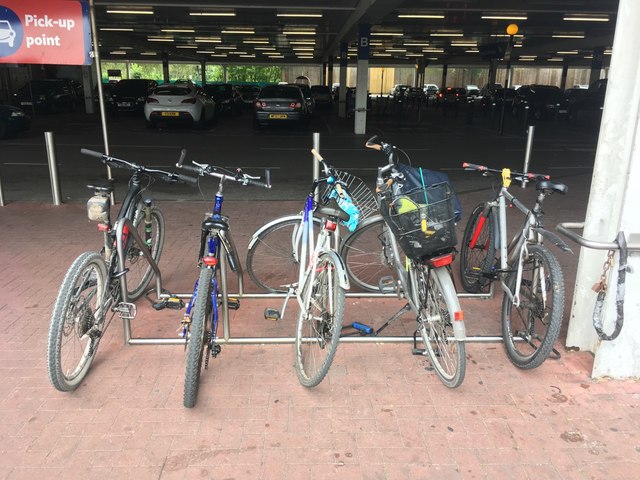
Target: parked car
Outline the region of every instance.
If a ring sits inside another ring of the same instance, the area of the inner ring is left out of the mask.
[[[213,99],[207,95],[201,88],[189,82],[161,85],[156,87],[147,98],[144,107],[144,111],[148,127],[152,127],[161,122],[178,122],[194,124],[203,129],[207,123],[215,119],[216,111],[216,105]]]
[[[333,102],[333,98],[330,87],[323,85],[312,85],[311,88],[311,92],[316,106],[324,108],[331,108]]]
[[[547,85],[537,85],[524,85],[520,87],[512,101],[512,112],[513,116],[517,116],[523,113],[525,107],[529,106],[529,115],[538,120],[551,117],[557,114],[567,114],[567,102],[559,87]]]
[[[422,88],[416,87],[411,87],[404,91],[404,97],[410,102],[418,103],[422,102],[426,100],[426,96]]]
[[[102,86],[103,94],[105,105],[108,105],[110,100],[111,95],[116,84],[115,82],[105,83],[103,81]],[[95,86],[93,93],[93,100],[95,105],[98,105],[99,101],[98,90],[98,86]]]
[[[311,87],[302,83],[296,83],[292,84],[300,88],[306,101],[308,113],[310,116],[315,110],[315,102],[314,97],[311,90]]]
[[[206,84],[203,88],[207,95],[208,95],[215,101],[218,112],[228,114],[232,116],[240,115],[243,107],[243,101],[240,95],[233,85],[228,83],[223,83],[221,84]]]
[[[253,124],[256,130],[268,125],[281,124],[291,124],[301,127],[307,126],[309,121],[310,116],[308,110],[307,103],[302,92],[299,85],[274,85],[270,86],[265,86],[260,92],[255,102]]]
[[[480,89],[475,85],[466,85],[465,90],[466,88],[466,93],[467,99],[474,99],[480,95]]]
[[[32,109],[53,113],[64,110],[71,111],[75,110],[78,104],[78,99],[75,91],[69,82],[61,79],[44,79],[42,80],[33,80],[24,85],[16,94],[16,102],[19,107],[34,108]]]
[[[145,103],[146,99],[157,86],[157,82],[149,79],[124,79],[117,82],[112,91],[109,101],[109,110],[113,113],[118,113],[131,112],[140,113],[144,111]]]
[[[505,108],[511,108],[513,101],[513,99],[516,95],[517,90],[514,88],[509,88],[505,89],[501,88],[492,90],[491,92],[479,98],[478,102],[481,108],[486,111],[490,109],[493,105],[493,108],[501,108],[504,100],[506,99]]]
[[[242,101],[245,106],[249,106],[253,105],[260,91],[260,87],[253,85],[237,85],[236,88],[241,97]]]
[[[438,103],[453,103],[466,101],[466,89],[461,87],[446,87],[439,92],[436,98],[437,98]]]
[[[435,98],[437,94],[439,89],[438,85],[434,84],[425,84],[423,88],[423,90],[427,98],[428,99]]]
[[[567,97],[568,105],[568,118],[570,122],[577,122],[583,120],[588,120],[599,121],[601,117],[607,88],[607,79],[599,79],[590,85],[588,90],[575,91],[573,96]]]
[[[31,126],[31,118],[20,108],[13,106],[0,104],[0,139],[3,139],[9,136],[28,130]]]
[[[410,88],[410,85],[404,84],[395,84],[390,93],[390,96],[395,98],[402,97],[407,89]]]

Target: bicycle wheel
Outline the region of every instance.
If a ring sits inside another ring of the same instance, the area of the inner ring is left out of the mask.
[[[75,260],[65,275],[53,309],[48,337],[47,360],[48,375],[51,383],[59,391],[70,391],[76,389],[87,373],[97,350],[103,330],[105,318],[109,306],[106,302],[108,286],[108,276],[106,263],[99,254],[92,252],[85,252]]]
[[[199,382],[205,344],[211,341],[211,326],[209,321],[213,307],[211,298],[212,280],[213,270],[203,265],[200,273],[197,292],[191,320],[187,349],[186,367],[183,402],[184,406],[188,408],[194,407],[196,402],[199,386]]]
[[[472,212],[466,225],[462,241],[460,255],[460,271],[463,289],[470,293],[476,293],[486,291],[492,280],[482,273],[490,273],[494,265],[495,259],[495,233],[493,215],[483,216],[484,204],[479,204]],[[475,238],[475,243],[472,249],[470,245]]]
[[[339,260],[334,252],[322,253],[317,261],[315,281],[306,287],[312,290],[301,292],[306,304],[299,314],[297,326],[295,343],[296,355],[295,365],[298,378],[301,384],[307,387],[313,387],[319,384],[327,374],[336,352],[342,327],[345,298],[345,292],[339,283]]]
[[[543,245],[527,245],[527,254],[523,259],[521,284],[518,292],[514,292],[519,296],[519,306],[515,307],[507,294],[503,296],[502,311],[502,328],[505,348],[512,363],[520,368],[527,369],[536,368],[544,362],[553,348],[554,344],[558,337],[561,326],[564,307],[564,280],[560,265],[555,256]],[[516,274],[514,273],[507,279],[507,284],[513,292],[516,282]]]
[[[127,243],[127,248],[125,254],[125,266],[128,270],[126,275],[128,296],[129,301],[134,301],[142,296],[150,281],[154,272],[151,266],[145,258],[140,246],[131,235]],[[151,212],[150,253],[155,262],[159,262],[164,242],[164,218],[161,211],[157,207],[152,207]],[[134,219],[134,225],[143,241],[145,239],[145,230],[144,209],[141,209],[136,212]]]
[[[388,238],[390,234],[382,216],[377,215],[365,221],[362,225],[345,238],[340,250],[340,255],[344,261],[347,273],[352,284],[366,291],[380,292],[379,282],[382,277],[394,276],[392,253]]]
[[[416,279],[418,283],[418,291],[420,309],[418,319],[421,336],[431,362],[441,381],[449,388],[455,388],[463,383],[466,367],[465,342],[456,340],[454,335],[453,318],[455,311],[459,310],[459,306],[452,306],[451,302],[457,302],[451,274],[446,268],[430,269],[423,265],[414,265]]]
[[[289,285],[298,281],[299,273],[299,252],[295,253],[295,249],[299,248],[300,243],[295,241],[301,222],[300,216],[290,216],[278,221],[260,233],[251,242],[247,253],[246,268],[249,275],[256,285],[269,292],[286,292],[288,288],[283,285]],[[315,218],[313,222],[319,224],[320,220]]]

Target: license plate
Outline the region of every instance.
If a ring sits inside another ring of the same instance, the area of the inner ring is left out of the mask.
[[[24,101],[20,103],[22,104],[21,105],[27,106],[31,106],[32,104],[32,102]]]
[[[129,102],[121,102],[116,104],[118,105],[116,106],[123,107],[127,107],[131,106],[131,103]]]
[[[269,117],[271,119],[287,119],[288,117],[288,115],[286,114],[270,114]]]
[[[161,116],[170,117],[177,117],[181,114],[178,112],[161,112]]]

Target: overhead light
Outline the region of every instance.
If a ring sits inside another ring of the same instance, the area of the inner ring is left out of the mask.
[[[226,46],[217,46],[216,48],[219,50],[234,50],[238,47],[234,46],[228,46],[224,45]]]
[[[612,49],[607,49],[605,50],[604,50],[603,54],[606,55],[611,55],[612,53]]]
[[[196,50],[195,54],[196,53],[201,54],[212,54],[217,52],[214,50]]]
[[[559,57],[550,57],[552,58],[548,58],[547,61],[554,62],[560,62],[564,61],[563,58]]]
[[[436,61],[440,59],[437,57],[427,57],[427,60]]]
[[[492,34],[489,36],[494,37],[501,37],[499,38],[506,37],[511,37],[511,35],[505,34]],[[515,38],[522,38],[525,36],[521,34],[517,34],[512,36]]]
[[[424,48],[422,51],[426,53],[444,53],[444,49],[440,48]]]
[[[583,14],[579,15],[565,15],[563,18],[564,21],[574,21],[595,22],[608,22],[610,18],[606,15],[602,16],[603,15],[586,15]]]
[[[399,14],[398,13],[397,18],[404,18],[425,19],[443,19],[446,17],[445,16],[441,14],[437,14],[415,13],[413,14]]]
[[[572,50],[570,51],[557,51],[557,54],[562,55],[575,55],[579,53],[578,50]]]
[[[118,50],[114,51],[111,51],[110,54],[113,55],[126,55],[127,53],[126,51]]]
[[[182,49],[195,49],[200,48],[196,45],[176,45],[175,48]]]
[[[267,54],[265,55],[269,58],[284,58],[284,55],[280,54]]]
[[[269,44],[269,40],[265,39],[264,40],[260,39],[255,39],[257,40],[243,40],[243,43],[246,44],[250,44],[267,45]]]
[[[405,57],[423,57],[423,54],[419,53],[406,53]]]
[[[428,46],[431,44],[428,42],[404,42],[404,46]]]
[[[402,36],[405,35],[401,32],[371,32],[371,36]]]
[[[317,41],[313,40],[291,40],[289,43],[293,45],[315,45]]]
[[[108,9],[107,8],[106,13],[113,14],[119,14],[142,15],[153,15],[154,12],[153,9],[138,10],[134,9]]]
[[[241,54],[240,57],[245,58],[255,58],[255,54]]]
[[[456,47],[475,47],[477,46],[477,42],[473,42],[465,41],[466,42],[458,41],[453,41],[452,43],[451,41],[451,46]]]
[[[163,42],[172,42],[174,41],[173,37],[148,37],[147,39],[148,41]]]
[[[468,50],[465,50],[465,53],[479,53],[479,50],[477,49],[472,49]]]
[[[482,15],[480,19],[500,20],[526,20],[528,19],[527,15],[521,14],[505,15],[501,15],[497,14],[495,15]]]
[[[386,49],[387,52],[398,53],[405,53],[408,51],[405,49],[398,48],[396,49]]]
[[[293,47],[292,49],[295,51],[314,51],[314,48],[312,47]]]
[[[315,29],[310,29],[300,30],[296,29],[290,30],[291,29],[287,29],[282,32],[285,35],[315,35]]]
[[[195,40],[196,43],[221,43],[221,38],[219,37],[196,37]]]
[[[225,53],[222,53],[218,54],[212,54],[211,57],[219,57],[226,58],[227,56],[227,54]]]
[[[195,33],[195,30],[191,28],[177,28],[175,29],[161,29],[161,32],[166,33]]]
[[[378,57],[389,57],[393,56],[389,53],[373,53],[373,55],[371,56]]]
[[[521,55],[520,54],[519,59],[534,59],[538,56],[534,55]]]
[[[115,27],[101,27],[103,28],[99,28],[99,30],[104,31],[110,31],[129,32],[133,32],[134,30],[133,28]]]
[[[133,47],[127,46],[122,46],[117,49],[121,50],[133,50]]]
[[[593,59],[593,55],[586,55],[588,56],[584,56],[583,58],[588,59]]]
[[[222,34],[255,34],[255,33],[254,29],[228,29],[224,30],[220,30]]]
[[[584,39],[586,35],[582,34],[554,34],[550,37],[554,38],[558,38],[575,39]]]
[[[462,33],[454,33],[438,32],[434,32],[436,33],[431,33],[430,36],[437,37],[462,37],[465,35]]]
[[[145,56],[155,56],[158,54],[155,52],[141,52],[140,55]]]
[[[247,55],[248,53],[249,52],[241,51],[228,51],[230,52],[226,52],[230,55]]]
[[[236,16],[236,13],[227,11],[225,12],[219,11],[221,12],[205,11],[201,11],[197,12],[190,12],[189,15],[192,16],[211,16],[228,17],[232,17]]]
[[[255,50],[262,51],[260,50],[271,51],[276,50],[276,47],[272,46],[269,46],[265,47],[255,47],[254,50]]]
[[[324,14],[320,13],[277,13],[276,16],[279,17],[290,17],[309,18],[322,18]]]
[[[520,56],[519,61],[535,61],[536,59],[535,57],[531,58],[529,57],[525,58],[521,57]]]

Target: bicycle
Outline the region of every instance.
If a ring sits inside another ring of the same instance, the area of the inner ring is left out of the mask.
[[[387,156],[387,165],[378,168],[376,191],[381,214],[368,218],[361,227],[345,238],[341,251],[350,278],[355,278],[372,288],[376,285],[368,282],[376,279],[378,291],[395,294],[408,302],[376,331],[365,325],[358,328],[361,332],[377,335],[408,310],[415,313],[418,326],[414,335],[414,353],[427,354],[440,380],[449,388],[455,388],[462,384],[466,371],[464,314],[459,304],[450,269],[455,253],[455,211],[452,191],[447,183],[441,182],[430,186],[424,183],[417,188],[410,188],[406,175],[400,171],[402,166],[398,161],[395,146],[380,141],[376,135],[366,142],[365,147],[381,151]],[[416,348],[418,332],[425,346],[424,352]]]
[[[464,169],[478,171],[485,176],[494,175],[500,179],[501,185],[493,199],[479,204],[472,212],[466,225],[462,241],[460,259],[460,271],[463,288],[469,293],[485,292],[494,280],[499,280],[504,293],[501,320],[504,344],[510,361],[519,368],[530,369],[540,366],[552,352],[559,356],[553,347],[560,331],[564,306],[564,279],[557,257],[542,243],[545,238],[564,251],[571,252],[567,244],[555,234],[544,229],[542,208],[545,197],[554,193],[566,194],[568,189],[564,184],[550,181],[549,175],[516,172],[506,168],[496,169],[464,162]],[[508,190],[513,180],[522,183],[536,181],[537,196],[533,208],[529,209]],[[522,226],[507,244],[507,203],[515,207],[526,216]]]
[[[340,245],[340,221],[351,228],[355,228],[362,211],[355,203],[348,186],[353,185],[352,192],[360,193],[360,183],[340,180],[341,173],[329,165],[316,151],[312,150],[314,157],[322,165],[324,177],[315,179],[305,201],[303,212],[299,215],[286,216],[269,223],[254,233],[249,245],[246,265],[250,276],[258,284],[271,291],[287,291],[282,310],[267,309],[264,316],[275,319],[283,318],[289,298],[294,294],[300,307],[295,336],[295,366],[299,382],[306,387],[316,387],[327,374],[337,350],[343,321],[345,292],[350,286],[343,262],[337,252]],[[268,264],[273,263],[271,254],[275,252],[287,260],[286,264],[290,270],[289,277],[268,275],[259,258]],[[315,192],[322,183],[328,186],[320,197],[319,205],[314,202]],[[320,228],[316,238],[314,228]],[[295,271],[297,280],[290,278]],[[288,284],[282,283],[290,279]]]
[[[208,369],[209,358],[217,358],[222,349],[217,340],[217,331],[220,305],[224,316],[229,308],[237,309],[240,305],[238,299],[230,299],[227,294],[225,271],[221,265],[223,254],[232,271],[242,278],[242,270],[230,231],[229,218],[222,214],[225,182],[232,181],[237,182],[245,186],[250,185],[271,188],[270,173],[266,171],[266,183],[258,181],[258,177],[249,176],[238,169],[234,172],[208,164],[203,164],[192,161],[192,166],[182,164],[186,153],[183,149],[183,154],[176,166],[202,176],[210,176],[219,179],[218,189],[216,193],[212,213],[208,213],[201,227],[198,258],[199,276],[194,286],[193,294],[181,321],[180,334],[185,340],[185,347],[187,351],[183,403],[185,407],[192,408],[196,404],[204,355],[204,370]]]
[[[169,183],[192,182],[192,178],[170,172],[146,167],[95,151],[81,149],[81,153],[99,158],[104,164],[114,168],[125,168],[133,171],[127,193],[113,224],[110,217],[110,196],[113,191],[113,185],[87,185],[95,194],[87,203],[88,218],[98,223],[98,229],[103,235],[104,244],[100,252],[86,252],[77,257],[68,270],[63,280],[53,308],[48,337],[47,362],[49,380],[56,389],[64,392],[76,389],[85,377],[96,354],[101,339],[116,312],[122,318],[135,318],[136,306],[132,302],[141,297],[155,272],[160,290],[160,273],[157,267],[164,243],[164,218],[160,209],[155,206],[151,197],[143,194],[155,179],[161,179]],[[112,316],[106,321],[110,311]]]

